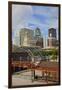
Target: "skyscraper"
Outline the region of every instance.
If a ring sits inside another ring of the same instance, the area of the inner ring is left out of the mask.
[[[36,38],[40,38],[41,37],[41,33],[39,28],[37,27],[35,30],[35,36]]]
[[[36,42],[36,46],[39,46],[43,48],[43,37],[39,28],[37,27],[35,30],[35,36]]]
[[[31,46],[31,42],[33,37],[33,31],[29,29],[25,28],[22,28],[20,32],[20,45],[23,46]]]
[[[57,33],[56,35],[56,29],[52,28],[51,27],[48,31],[48,36],[51,37],[56,38]]]
[[[56,35],[56,29],[52,28],[51,27],[48,31],[48,45],[49,47],[53,47],[56,46],[57,36],[56,37],[57,33]]]
[[[35,29],[35,32],[34,34],[34,30],[33,30],[26,28],[22,28],[20,31],[20,45],[23,46],[31,46],[29,47],[34,46],[36,46],[34,47],[39,46],[43,48],[43,37],[41,35],[40,29],[38,28]]]

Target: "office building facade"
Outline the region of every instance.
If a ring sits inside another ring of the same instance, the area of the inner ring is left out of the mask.
[[[34,30],[29,29],[25,28],[22,28],[20,31],[20,46],[31,46],[29,47],[34,46],[39,46],[43,48],[43,38],[41,34],[40,29],[38,28],[35,29],[35,33]]]
[[[36,46],[40,46],[42,49],[44,45],[43,44],[43,37],[41,32],[39,28],[36,28],[35,30],[35,34]]]
[[[48,31],[48,37],[52,37],[56,39],[57,35],[56,37],[57,33],[56,35],[56,29],[54,28],[50,28]]]
[[[52,28],[51,27],[48,31],[48,37],[47,41],[48,43],[48,47],[55,47],[56,46],[57,38],[56,34],[57,35],[56,33],[56,29]]]
[[[31,44],[33,37],[33,31],[29,29],[26,28],[22,28],[20,32],[20,45],[23,46],[31,46]]]

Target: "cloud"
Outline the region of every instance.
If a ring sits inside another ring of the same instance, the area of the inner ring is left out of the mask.
[[[24,24],[26,23],[27,18],[30,18],[32,14],[32,10],[30,6],[22,5],[12,5],[12,22],[13,28],[17,27],[17,25],[21,23]]]
[[[12,39],[16,38],[14,37],[19,37],[19,32],[20,28],[25,27],[29,26],[28,25],[27,20],[31,18],[32,14],[32,10],[31,6],[27,5],[29,6],[23,5],[12,5],[12,36],[13,38]],[[14,40],[13,39],[13,41],[14,41]]]
[[[39,20],[41,21],[39,22],[46,24],[44,25],[48,24],[47,25],[53,24],[53,26],[59,26],[57,25],[58,21],[58,7],[52,7],[48,6],[50,7],[46,6],[47,7],[43,6],[39,6],[41,7],[35,6],[34,5],[33,9],[35,17]]]
[[[58,18],[58,7],[54,7],[46,6],[34,6],[33,10],[34,8],[34,12],[36,15],[40,14],[38,15],[42,15],[48,18]]]
[[[37,7],[39,6],[34,6],[33,8],[34,16],[38,19],[40,27],[43,31],[44,35],[45,35],[49,34],[47,33],[49,28],[51,28],[52,27],[57,29],[57,34],[58,32],[58,10],[59,12],[58,7],[54,7],[48,6],[44,7],[46,6],[41,6]],[[45,32],[46,30],[46,34]],[[58,38],[58,35],[57,36]]]
[[[36,27],[39,27],[44,36],[46,35],[47,37],[48,33],[48,29],[52,27],[57,29],[58,32],[58,8],[56,7],[52,7],[48,6],[50,7],[46,6],[47,7],[43,6],[37,6],[23,5],[12,5],[12,37],[14,44],[15,42],[15,38],[18,37],[19,39],[19,33],[20,29],[26,27],[24,28],[29,28],[34,30]]]

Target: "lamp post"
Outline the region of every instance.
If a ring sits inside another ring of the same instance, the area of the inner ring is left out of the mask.
[[[34,57],[32,57],[31,70],[32,68],[32,83],[34,81],[35,77],[35,71],[33,65],[34,67]]]
[[[28,50],[30,57],[31,55],[31,61],[32,59],[31,63],[31,67],[32,75],[32,83],[34,81],[35,77],[35,71],[33,66],[35,65],[34,62],[35,64],[34,56],[30,49]]]

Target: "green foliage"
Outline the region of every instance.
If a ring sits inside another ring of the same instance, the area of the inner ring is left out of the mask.
[[[32,51],[33,55],[36,56],[42,56],[43,55],[44,57],[45,53],[46,52],[40,51]]]
[[[42,51],[42,55],[50,57],[51,55],[51,59],[56,59],[58,54],[58,50],[56,49],[51,49],[49,50],[44,50]]]
[[[52,58],[50,59],[57,59],[57,56],[56,55],[52,55]]]
[[[58,50],[56,49],[48,49],[50,50],[45,50],[37,51],[33,50],[32,52],[34,56],[45,56],[46,57],[47,56],[52,58],[50,59],[56,59],[58,55]]]

